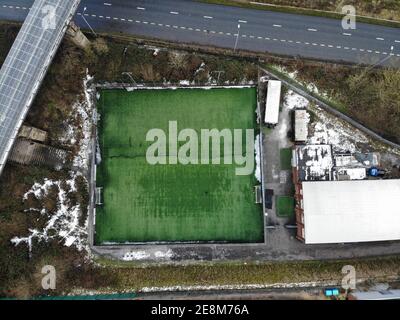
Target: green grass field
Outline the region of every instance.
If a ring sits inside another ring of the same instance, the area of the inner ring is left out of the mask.
[[[292,160],[292,148],[285,148],[280,150],[280,156],[281,170],[291,170],[292,166],[291,162]]]
[[[103,161],[97,172],[97,186],[104,186],[104,207],[97,207],[96,224],[96,244],[136,242],[213,241],[242,242],[258,242],[263,240],[263,220],[261,207],[255,204],[254,185],[256,184],[254,176],[236,176],[235,171],[236,165],[151,165],[147,163],[145,155],[150,142],[146,142],[146,134],[150,129],[159,128],[167,132],[169,121],[178,121],[178,131],[190,127],[198,132],[202,129],[249,129],[255,127],[256,88],[244,89],[215,89],[141,90],[130,92],[119,90],[103,90],[98,105],[101,120],[99,126],[99,136]]]
[[[283,217],[291,217],[294,215],[295,205],[295,201],[293,197],[285,196],[277,196],[277,212],[278,216]]]

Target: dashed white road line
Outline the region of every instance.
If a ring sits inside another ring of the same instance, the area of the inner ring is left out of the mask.
[[[77,15],[81,16],[83,15],[89,17],[103,19],[114,20],[118,20],[124,22],[128,21],[129,23],[148,24],[155,26],[164,27],[170,28],[172,25],[159,23],[144,21],[115,17],[92,14],[91,15],[87,14],[77,13]],[[327,45],[322,43],[312,43],[313,46],[317,46],[340,49],[364,52],[373,53],[388,56],[393,56],[400,57],[400,54],[384,52],[369,49],[359,48],[352,47],[352,48],[347,47],[343,47],[339,45],[335,46],[331,44]],[[258,39],[260,40],[264,39],[268,41],[278,41],[284,43],[293,43],[306,45],[310,45],[310,43],[306,42],[283,39],[272,38],[259,36],[242,34],[241,37],[244,38]],[[173,25],[172,27],[176,29],[186,30],[200,32],[230,36],[237,36],[237,33],[233,34],[229,32],[216,31],[212,30],[202,30],[198,28],[189,27]],[[2,5],[3,9],[4,8],[23,10],[29,10],[32,8],[25,7]],[[308,31],[316,32],[319,30],[312,28],[307,28]],[[384,41],[385,39],[378,36],[375,40]],[[170,14],[178,15],[180,13],[175,11],[171,11]],[[281,28],[283,25],[274,24],[273,27]],[[202,16],[206,19],[213,19],[213,17],[209,16]],[[237,20],[241,23],[247,23],[247,20]],[[141,7],[137,7],[138,10],[146,10],[145,8]],[[351,36],[351,33],[342,33],[346,36]],[[395,43],[400,43],[400,40],[394,40]],[[110,3],[104,3],[104,5],[113,5]]]
[[[351,36],[353,34],[349,33],[341,33],[345,36]]]

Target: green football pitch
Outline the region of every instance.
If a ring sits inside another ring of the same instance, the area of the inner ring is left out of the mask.
[[[138,90],[130,92],[122,90],[101,90],[98,111],[100,115],[99,134],[102,162],[97,169],[97,187],[103,187],[103,205],[97,207],[95,244],[149,242],[211,242],[215,241],[232,242],[259,242],[263,240],[263,219],[261,206],[255,204],[254,187],[257,183],[253,175],[237,176],[234,170],[239,166],[235,164],[205,165],[160,164],[152,165],[146,162],[146,150],[153,142],[146,142],[146,136],[149,130],[156,128],[162,129],[168,134],[169,121],[177,121],[179,130],[191,128],[198,132],[202,129],[255,129],[256,88],[217,89]]]

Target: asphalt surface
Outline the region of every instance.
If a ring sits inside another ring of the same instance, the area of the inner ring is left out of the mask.
[[[120,32],[172,41],[215,46],[234,49],[234,48],[260,52],[269,52],[275,54],[357,63],[389,65],[400,68],[400,29],[357,23],[356,30],[344,30],[340,20],[232,7],[199,3],[193,0],[110,0],[106,1],[90,0],[82,0],[75,21],[82,27],[88,29],[88,23],[95,31],[110,32]],[[0,0],[0,19],[21,20],[25,17],[32,0]]]

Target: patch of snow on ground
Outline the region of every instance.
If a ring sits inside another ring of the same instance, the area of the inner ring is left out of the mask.
[[[338,119],[333,116],[329,115],[319,107],[316,108],[318,118],[313,125],[313,134],[308,140],[308,144],[332,144],[334,151],[339,152],[349,152],[353,153],[357,151],[357,143],[368,144],[369,140],[365,135],[355,128],[345,125]]]
[[[157,251],[156,251],[154,255],[155,255],[156,258],[167,258],[169,259],[173,257],[173,253],[171,249],[170,248],[167,252]]]
[[[185,86],[189,86],[190,85],[190,81],[188,80],[182,80],[178,83],[181,85]]]
[[[159,250],[158,251],[150,250],[144,250],[130,251],[125,253],[122,258],[123,261],[138,261],[157,258],[158,259],[164,259],[168,260],[172,258],[174,255],[172,250],[168,249],[167,251],[163,251]]]
[[[45,208],[39,209],[36,208],[31,211],[40,210],[42,215],[47,215],[50,217],[43,230],[29,230],[30,234],[25,237],[14,237],[11,241],[13,244],[18,245],[23,242],[27,243],[30,250],[32,249],[32,240],[37,238],[38,242],[59,239],[68,247],[74,245],[80,252],[83,248],[88,250],[87,235],[87,221],[85,226],[81,227],[79,224],[79,220],[82,214],[81,208],[79,204],[75,206],[70,206],[68,195],[76,191],[75,186],[75,179],[80,174],[71,173],[70,179],[67,180],[65,185],[62,181],[56,181],[45,179],[44,184],[35,183],[29,191],[24,196],[25,201],[31,193],[38,199],[44,199],[48,194],[50,187],[56,187],[57,193],[57,208],[55,212],[48,212]],[[66,185],[66,190],[62,187]]]
[[[76,104],[76,108],[75,110],[78,117],[80,117],[82,128],[82,138],[80,142],[80,146],[78,155],[75,158],[73,162],[73,166],[81,169],[88,170],[89,162],[89,154],[91,137],[92,129],[92,109],[93,111],[92,90],[88,88],[88,83],[93,79],[88,74],[84,82],[85,103],[81,104]]]
[[[290,110],[297,109],[304,109],[308,107],[309,105],[309,101],[304,97],[298,94],[291,90],[288,90],[287,95],[286,93],[284,107]]]
[[[256,161],[256,165],[255,176],[257,180],[261,183],[262,182],[261,175],[261,159],[260,140],[260,135],[257,135],[255,143],[255,149]]]
[[[146,259],[150,257],[150,254],[145,251],[133,251],[125,253],[122,259],[124,261],[129,261],[142,260]]]
[[[68,180],[54,180],[46,179],[41,183],[35,183],[27,193],[22,197],[25,202],[31,194],[40,201],[47,197],[51,188],[55,187],[57,191],[57,207],[55,212],[48,212],[46,208],[32,208],[26,212],[40,212],[41,214],[50,217],[42,230],[29,230],[30,234],[25,237],[15,237],[10,241],[16,245],[23,243],[27,244],[31,253],[32,247],[32,240],[35,239],[40,242],[58,239],[67,247],[75,246],[79,251],[84,250],[89,251],[88,236],[87,232],[88,228],[88,218],[82,227],[79,222],[84,210],[88,210],[88,208],[81,208],[80,204],[73,206],[70,205],[69,194],[77,192],[76,179],[79,177],[87,178],[81,173],[88,169],[89,148],[90,144],[92,128],[91,109],[92,111],[91,91],[88,87],[88,82],[93,79],[88,75],[84,80],[85,100],[83,103],[78,102],[74,104],[72,115],[78,117],[80,121],[70,123],[79,123],[77,127],[72,127],[75,140],[79,133],[82,133],[79,145],[79,150],[77,155],[73,161],[74,166],[81,170],[78,172],[70,171]]]

